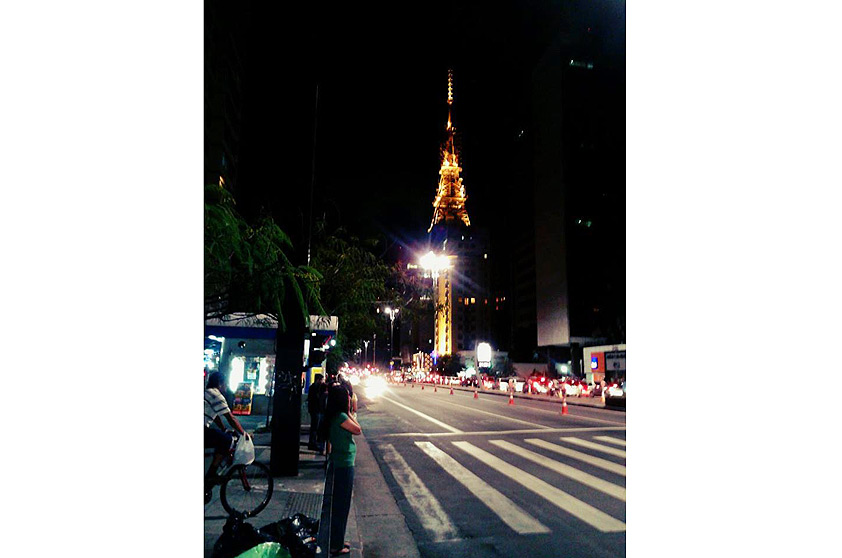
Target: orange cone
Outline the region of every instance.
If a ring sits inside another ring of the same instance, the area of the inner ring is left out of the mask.
[[[422,383],[421,385],[421,389],[424,390],[424,384]]]
[[[437,387],[438,386],[434,385],[434,392],[437,392]]]
[[[568,408],[565,400],[564,402],[563,400],[562,405],[561,415],[568,415]]]
[[[478,393],[476,389],[475,389],[473,397],[474,399],[478,399]]]
[[[450,391],[450,395],[454,395],[454,391],[452,386],[451,385]]]
[[[510,393],[510,397],[509,400],[508,405],[514,405],[513,394]]]

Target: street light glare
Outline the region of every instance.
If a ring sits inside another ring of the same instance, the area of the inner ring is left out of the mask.
[[[444,254],[437,255],[432,250],[420,258],[420,263],[424,269],[435,271],[439,271],[450,267],[450,262],[448,256]]]

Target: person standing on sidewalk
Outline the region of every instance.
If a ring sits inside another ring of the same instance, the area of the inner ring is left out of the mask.
[[[355,418],[357,411],[357,406],[358,400],[356,395],[354,392],[353,387],[349,380],[345,376],[340,374],[338,380],[340,384],[346,391],[350,400],[350,414]]]
[[[353,488],[355,466],[356,446],[352,436],[362,434],[361,426],[351,414],[350,399],[348,393],[342,385],[335,385],[330,387],[324,420],[328,423],[329,441],[328,475],[333,478],[332,506],[329,549],[331,557],[350,554],[350,545],[344,541]]]
[[[310,386],[307,397],[308,409],[311,419],[308,449],[316,451],[320,453],[324,450],[324,443],[318,440],[318,432],[319,426],[324,416],[325,409],[324,404],[326,399],[321,397],[323,391],[327,390],[327,385],[324,383],[322,374],[316,374],[314,378],[314,383]]]

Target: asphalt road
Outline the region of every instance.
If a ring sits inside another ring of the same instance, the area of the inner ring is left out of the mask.
[[[473,393],[438,389],[392,385],[380,395],[367,394],[365,386],[359,386],[359,418],[368,442],[424,558],[524,556],[535,557],[625,557],[625,412],[568,405],[568,415],[560,415],[560,405],[516,398],[510,406],[507,398],[485,394],[474,400]]]

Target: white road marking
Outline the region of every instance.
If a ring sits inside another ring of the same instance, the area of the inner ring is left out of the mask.
[[[486,436],[491,435],[496,436],[512,434],[545,434],[552,433],[606,431],[625,431],[627,427],[574,427],[571,428],[530,429],[463,432],[431,433],[419,432],[383,434],[381,438],[402,437],[446,437],[476,435]]]
[[[394,400],[384,396],[381,396],[380,399],[388,401],[413,413],[453,433],[462,433],[462,431],[444,423],[432,417]]]
[[[552,531],[529,515],[512,501],[430,442],[415,442],[416,445],[434,460],[448,473],[464,486],[504,522],[515,531],[520,534],[548,533]]]
[[[625,532],[625,524],[596,508],[572,496],[536,477],[528,474],[523,471],[468,442],[457,441],[452,444],[459,448],[556,506],[562,510],[578,518],[602,532]]]
[[[554,460],[532,451],[503,440],[491,440],[490,443],[540,465],[545,467],[585,485],[625,502],[626,498],[626,491],[624,487],[609,482],[563,463]]]
[[[608,436],[594,436],[594,439],[625,447],[626,445],[626,440]]]
[[[498,413],[494,413],[480,410],[473,407],[449,402],[448,400],[444,402],[450,405],[455,406],[474,412],[489,415],[498,418],[529,425],[535,427],[546,429],[551,429],[554,427],[539,424],[532,422],[514,418]]]
[[[626,452],[615,448],[598,444],[578,438],[572,437],[562,437],[561,440],[570,443],[612,455],[624,458],[626,458]]]
[[[381,447],[383,458],[389,467],[394,477],[424,528],[429,531],[436,542],[457,538],[458,533],[456,526],[452,523],[439,502],[424,484],[418,476],[394,448],[391,444],[386,444]]]
[[[622,465],[600,458],[555,444],[539,439],[530,438],[525,440],[526,442],[559,454],[579,460],[594,466],[622,476],[626,476],[626,467]]]
[[[569,404],[568,409],[576,408],[576,415],[567,415],[578,420],[586,420],[617,425],[625,425],[625,422],[621,422],[591,417],[579,413],[581,410],[592,409],[600,410],[599,408],[582,405]],[[560,415],[560,405],[558,410],[553,410],[537,407],[532,407],[522,406],[526,409],[548,413],[558,416]],[[532,401],[542,401],[533,399]],[[554,405],[559,405],[554,403]]]

